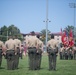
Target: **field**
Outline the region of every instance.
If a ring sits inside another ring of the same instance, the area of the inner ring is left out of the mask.
[[[4,68],[0,69],[0,75],[76,75],[76,60],[60,60],[58,55],[57,60],[57,71],[49,71],[48,68],[48,56],[45,54],[43,54],[42,59],[41,65],[41,69],[40,70],[32,71],[28,69],[28,56],[25,57],[24,55],[23,59],[20,59],[19,65],[19,69],[15,70],[7,70],[6,65],[7,67],[6,62],[6,61],[3,57],[2,66]]]

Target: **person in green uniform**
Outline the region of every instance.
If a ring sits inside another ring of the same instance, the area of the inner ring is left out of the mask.
[[[37,48],[37,37],[35,36],[35,32],[33,30],[31,33],[31,37],[30,35],[29,38],[27,42],[26,42],[28,49],[27,48],[28,52],[29,62],[29,69],[32,70],[37,70],[36,62],[36,58]]]
[[[1,67],[2,59],[2,55],[4,51],[4,44],[1,40],[0,42],[0,69]]]
[[[56,62],[58,50],[58,42],[54,39],[54,35],[52,33],[51,35],[51,41],[50,39],[47,43],[47,49],[49,60],[49,70],[56,70]]]
[[[19,58],[21,51],[21,41],[17,38],[19,37],[15,36],[14,41],[16,44],[16,48],[15,61],[15,69],[18,69],[19,62]]]
[[[12,36],[11,36],[8,38],[10,39],[5,42],[6,52],[7,65],[7,69],[10,70],[14,70],[15,69],[14,65],[15,57],[15,51],[16,45],[13,39],[12,40]]]

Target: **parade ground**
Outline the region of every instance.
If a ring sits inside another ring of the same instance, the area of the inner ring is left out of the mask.
[[[76,75],[76,60],[60,60],[58,55],[57,61],[57,65],[56,69],[58,70],[54,71],[49,71],[48,69],[49,67],[48,62],[48,58],[47,54],[43,54],[42,58],[41,69],[39,70],[33,70],[35,71],[29,70],[28,66],[29,68],[28,63],[29,65],[28,60],[29,62],[28,57],[29,56],[23,56],[23,59],[20,59],[19,65],[19,69],[15,70],[7,70],[6,66],[7,68],[6,64],[7,66],[6,62],[6,58],[5,60],[3,56],[2,67],[2,69],[0,69],[0,75]]]

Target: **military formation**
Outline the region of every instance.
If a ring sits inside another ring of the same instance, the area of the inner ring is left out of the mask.
[[[19,61],[19,57],[22,59],[23,48],[24,50],[22,42],[21,42],[16,35],[15,37],[9,36],[9,38],[4,44],[1,40],[0,43],[0,68],[1,66],[2,60],[2,56],[4,56],[7,62],[7,69],[9,70],[13,70],[18,69]],[[26,43],[28,57],[29,61],[28,59],[29,65],[28,63],[29,67],[29,70],[40,70],[41,66],[42,54],[44,50],[43,51],[44,47],[43,49],[44,45],[43,43],[40,39],[40,36],[38,35],[36,36],[34,31],[32,31],[30,36],[26,36],[24,40],[24,43]],[[51,34],[51,39],[47,42],[46,47],[47,52],[49,60],[48,59],[49,63],[49,71],[51,70],[55,70],[56,72],[56,65],[58,53],[58,51],[60,55],[60,59],[73,59],[73,55],[75,60],[76,58],[76,45],[73,45],[75,46],[70,48],[66,47],[65,48],[62,44],[60,48],[58,48],[58,40],[57,42],[54,38],[54,36],[55,35]]]
[[[66,45],[64,46],[62,43],[59,51],[61,61],[62,59],[69,60],[76,59],[76,44],[73,45],[75,46],[70,47]]]

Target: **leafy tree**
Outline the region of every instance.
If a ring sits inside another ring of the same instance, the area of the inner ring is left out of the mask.
[[[16,26],[12,25],[8,27],[8,35],[14,35],[12,36],[16,35],[19,35],[20,33],[20,31]]]
[[[75,26],[69,26],[69,25],[63,30],[66,30],[68,33],[68,35],[71,29],[73,32],[73,36],[74,34],[74,30],[75,32],[74,27]]]
[[[41,39],[44,43],[45,45],[46,35],[46,29],[43,29],[40,33],[42,37]],[[48,41],[50,39],[49,34],[51,33],[49,32],[51,31],[47,30]]]
[[[5,41],[6,41],[7,30],[7,26],[4,25],[4,26],[0,28],[0,33],[1,31],[0,36],[1,37],[0,40]]]
[[[6,41],[7,39],[7,34],[9,36],[10,35],[14,36],[17,35],[20,40],[21,38],[20,30],[14,25],[11,25],[8,27],[4,25],[4,26],[0,28],[0,36],[2,41]]]
[[[74,39],[76,39],[76,27],[75,27],[71,25],[72,26],[68,25],[65,29],[68,33],[69,35],[70,29],[74,32],[73,33]]]
[[[73,26],[69,26],[69,24],[65,29],[69,34],[71,28],[72,31],[74,31],[74,27]]]

